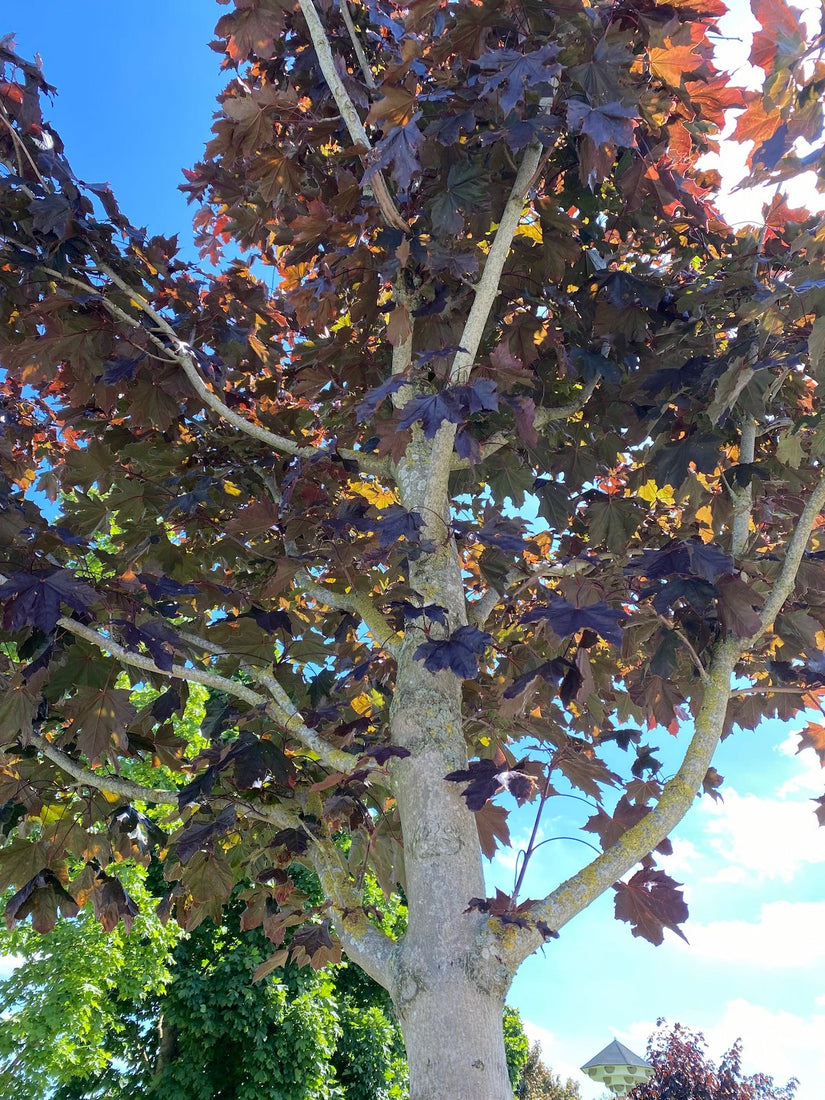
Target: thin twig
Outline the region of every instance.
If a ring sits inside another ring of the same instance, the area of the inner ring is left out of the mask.
[[[707,670],[698,655],[695,649],[685,634],[665,617],[658,613],[656,617],[659,622],[678,638],[688,652],[695,667],[702,681],[706,683],[708,679]]]
[[[359,38],[350,13],[348,0],[339,0],[339,7],[356,55],[363,76],[367,86],[372,92],[377,86],[367,58]]]

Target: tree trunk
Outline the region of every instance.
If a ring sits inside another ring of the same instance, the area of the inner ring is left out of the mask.
[[[479,839],[474,815],[466,807],[459,784],[444,780],[448,773],[468,766],[462,719],[462,682],[450,671],[431,673],[414,654],[426,637],[442,638],[467,622],[464,590],[458,554],[449,528],[446,470],[432,469],[430,445],[417,434],[397,472],[403,505],[424,518],[423,537],[431,542],[429,550],[409,562],[410,585],[424,606],[435,605],[445,610],[448,624],[409,622],[401,647],[391,715],[392,743],[410,750],[410,756],[393,762],[393,781],[403,833],[408,926],[390,983],[390,991],[405,1041],[410,1071],[410,1100],[512,1100],[503,1039],[503,1003],[512,975],[493,952],[482,953],[479,941],[480,913],[468,908],[471,899],[485,896]]]
[[[406,1047],[410,1076],[410,1100],[513,1100],[507,1069],[502,1026],[503,999],[495,994],[485,993],[463,975],[454,971],[439,976],[440,980],[397,1009]]]

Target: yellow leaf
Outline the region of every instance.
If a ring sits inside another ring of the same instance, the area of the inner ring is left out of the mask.
[[[390,488],[386,488],[376,481],[350,481],[350,489],[375,507],[382,508],[398,503],[398,498],[394,490]]]
[[[371,698],[369,693],[365,692],[350,701],[350,705],[356,713],[363,717],[368,717],[372,715],[373,706]]]
[[[714,540],[713,520],[713,515],[710,505],[705,505],[696,512],[696,519],[700,525],[699,532],[699,536],[706,545]]]
[[[635,494],[636,496],[652,505],[658,501],[667,505],[674,505],[674,492],[673,487],[668,484],[661,487],[653,480],[649,479],[646,483],[637,490]]]
[[[242,490],[236,486],[233,482],[226,480],[223,483],[224,490],[228,495],[237,496],[241,494]]]
[[[543,242],[543,238],[541,228],[539,224],[535,222],[529,222],[521,225],[517,228],[515,235],[517,237],[524,236],[540,244]]]

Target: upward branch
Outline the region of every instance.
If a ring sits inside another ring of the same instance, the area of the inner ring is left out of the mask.
[[[517,229],[523,213],[526,196],[539,168],[542,150],[538,143],[533,143],[525,152],[503,211],[480,278],[476,286],[474,296],[450,370],[449,383],[456,385],[465,383],[473,367],[493,305],[499,293],[502,274]],[[444,421],[432,442],[430,462],[430,500],[437,500],[440,495],[436,485],[445,485],[451,466],[453,444],[457,425]]]
[[[732,694],[731,677],[741,656],[755,645],[774,622],[782,606],[793,590],[801,560],[813,529],[825,505],[825,475],[823,471],[801,514],[786,552],[779,575],[762,613],[762,628],[747,641],[732,635],[718,646],[704,678],[704,698],[695,721],[695,730],[678,771],[666,785],[657,803],[643,819],[629,829],[602,854],[559,886],[532,909],[532,915],[556,931],[607,889],[666,838],[687,813],[704,779],[723,731],[728,703]],[[513,969],[541,943],[541,936],[533,929],[520,932],[516,943],[505,952]]]
[[[356,108],[338,73],[325,30],[312,0],[299,0],[300,7],[306,21],[321,70],[354,143],[369,151],[373,148]],[[390,194],[384,177],[379,170],[373,177],[371,185],[377,203],[384,219],[388,225],[408,234],[409,226],[401,216]]]
[[[679,770],[665,786],[656,806],[640,821],[625,832],[613,845],[531,908],[531,917],[556,931],[589,905],[668,836],[689,810],[706,774],[723,729],[730,692],[730,678],[741,653],[739,639],[732,639],[722,644],[718,649],[706,682],[704,700],[695,722],[695,730]],[[512,944],[502,950],[513,973],[523,959],[541,945],[543,938],[535,928],[521,930]],[[495,929],[486,934],[496,936]]]

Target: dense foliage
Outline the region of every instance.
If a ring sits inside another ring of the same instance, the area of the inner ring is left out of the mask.
[[[133,228],[107,187],[78,181],[40,102],[51,91],[40,70],[0,42],[0,362],[3,578],[0,805],[12,837],[0,854],[0,887],[14,886],[5,919],[45,930],[89,900],[105,928],[134,920],[137,906],[111,864],[160,852],[168,889],[159,908],[193,931],[243,885],[243,928],[260,927],[274,948],[258,977],[288,960],[323,965],[345,951],[389,991],[405,1037],[413,1096],[498,1097],[509,1088],[500,1023],[504,996],[518,964],[602,892],[614,888],[616,916],[655,944],[688,915],[680,889],[655,861],[700,789],[715,797],[721,778],[710,763],[720,736],[820,704],[825,606],[823,424],[817,386],[825,352],[825,228],[775,191],[760,230],[732,230],[713,206],[719,175],[706,163],[732,110],[753,181],[777,184],[817,164],[825,78],[820,41],[784,0],[754,0],[756,91],[741,90],[715,65],[713,43],[722,0],[490,0],[238,1],[219,21],[214,45],[231,75],[203,161],[186,174],[202,248],[217,263],[230,240],[276,271],[273,291],[235,259],[208,276],[176,258],[176,243]],[[507,799],[543,805],[575,788],[592,806],[578,821],[604,852],[541,899],[485,894],[480,857],[508,842]],[[410,929],[398,942],[383,933],[361,891],[369,868],[387,893],[402,884],[410,906]],[[209,688],[201,751],[193,757],[170,724],[194,682]],[[668,780],[650,740],[659,726],[682,739],[681,762]],[[309,908],[288,869],[298,860],[315,867],[326,899]],[[800,739],[825,759],[822,725],[808,724]],[[163,694],[138,708],[129,692],[148,682]],[[142,783],[117,774],[123,761],[146,765]],[[159,826],[145,807],[167,807]]]
[[[139,1095],[158,1100],[255,1100],[265,1094],[290,1100],[390,1100],[406,1096],[406,1072],[402,1040],[384,989],[346,962],[318,973],[292,965],[254,985],[251,972],[268,956],[268,944],[260,929],[239,929],[240,905],[230,908],[220,928],[208,920],[186,937],[170,922],[164,927],[149,906],[128,934],[120,924],[108,935],[89,912],[73,920],[62,919],[43,937],[24,924],[0,936],[0,950],[15,952],[23,961],[0,985],[0,1005],[4,1005],[4,1024],[0,1038],[0,1100],[124,1100]],[[516,1016],[512,1047],[518,1061],[524,1037]],[[131,876],[129,891],[145,903],[145,888]]]

